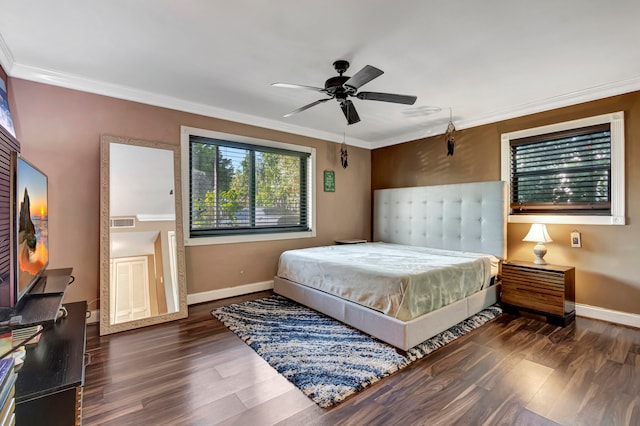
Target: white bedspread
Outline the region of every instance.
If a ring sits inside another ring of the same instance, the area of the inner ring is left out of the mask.
[[[463,298],[488,286],[492,276],[497,275],[499,259],[490,255],[381,243],[366,243],[329,246],[286,251],[281,255],[278,270],[278,276],[300,284],[315,288],[371,308],[401,320],[407,321]]]

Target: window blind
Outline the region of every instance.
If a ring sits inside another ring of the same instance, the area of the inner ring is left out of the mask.
[[[552,214],[556,213],[587,214],[610,214],[611,208],[610,190],[611,162],[611,138],[610,123],[519,139],[515,139],[510,142],[511,154],[511,214],[526,213],[539,213]]]
[[[13,208],[12,191],[13,176],[12,157],[14,152],[20,152],[20,143],[7,130],[0,126],[0,234],[0,306],[13,306],[14,300],[12,291],[13,279],[11,260],[12,242],[11,236],[13,223],[11,217]]]
[[[307,163],[309,157],[307,153],[208,138],[197,136],[190,137],[190,236],[199,236],[304,231],[308,230]]]

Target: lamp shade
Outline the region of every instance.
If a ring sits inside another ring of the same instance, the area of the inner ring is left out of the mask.
[[[535,223],[537,224],[532,224],[528,234],[524,237],[523,241],[542,243],[552,242],[553,241],[549,235],[546,228],[546,224],[539,224]]]

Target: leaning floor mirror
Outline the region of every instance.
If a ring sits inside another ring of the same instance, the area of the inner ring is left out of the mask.
[[[101,178],[100,269],[100,334],[104,335],[187,317],[185,265],[185,252],[183,242],[179,146],[168,144],[106,135],[101,137]]]

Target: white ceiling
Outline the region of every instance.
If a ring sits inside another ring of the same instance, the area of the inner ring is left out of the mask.
[[[175,207],[173,167],[173,151],[162,149],[122,144],[110,143],[110,150],[109,168],[110,172],[109,179],[110,186],[109,213],[110,217],[136,216],[140,221],[142,217],[158,220],[175,220],[166,218],[175,217]]]
[[[134,256],[151,255],[155,253],[155,243],[159,235],[159,231],[147,231],[145,232],[112,232],[109,237],[111,246],[110,253],[111,258],[133,257]]]
[[[232,1],[118,0],[91,2],[84,0],[0,0],[0,62],[10,76],[341,142],[345,128],[348,143],[370,149],[443,133],[452,107],[454,122],[459,129],[640,89],[640,55],[636,54],[640,31],[640,0],[536,0],[437,1],[417,0],[322,0],[236,0]],[[386,72],[360,90],[418,95],[414,106],[353,99],[362,121],[348,127],[336,101],[326,102],[287,119],[281,115],[325,96],[315,92],[271,87],[273,81],[319,86],[336,73],[331,64],[339,58],[351,61],[350,76],[368,63]]]

